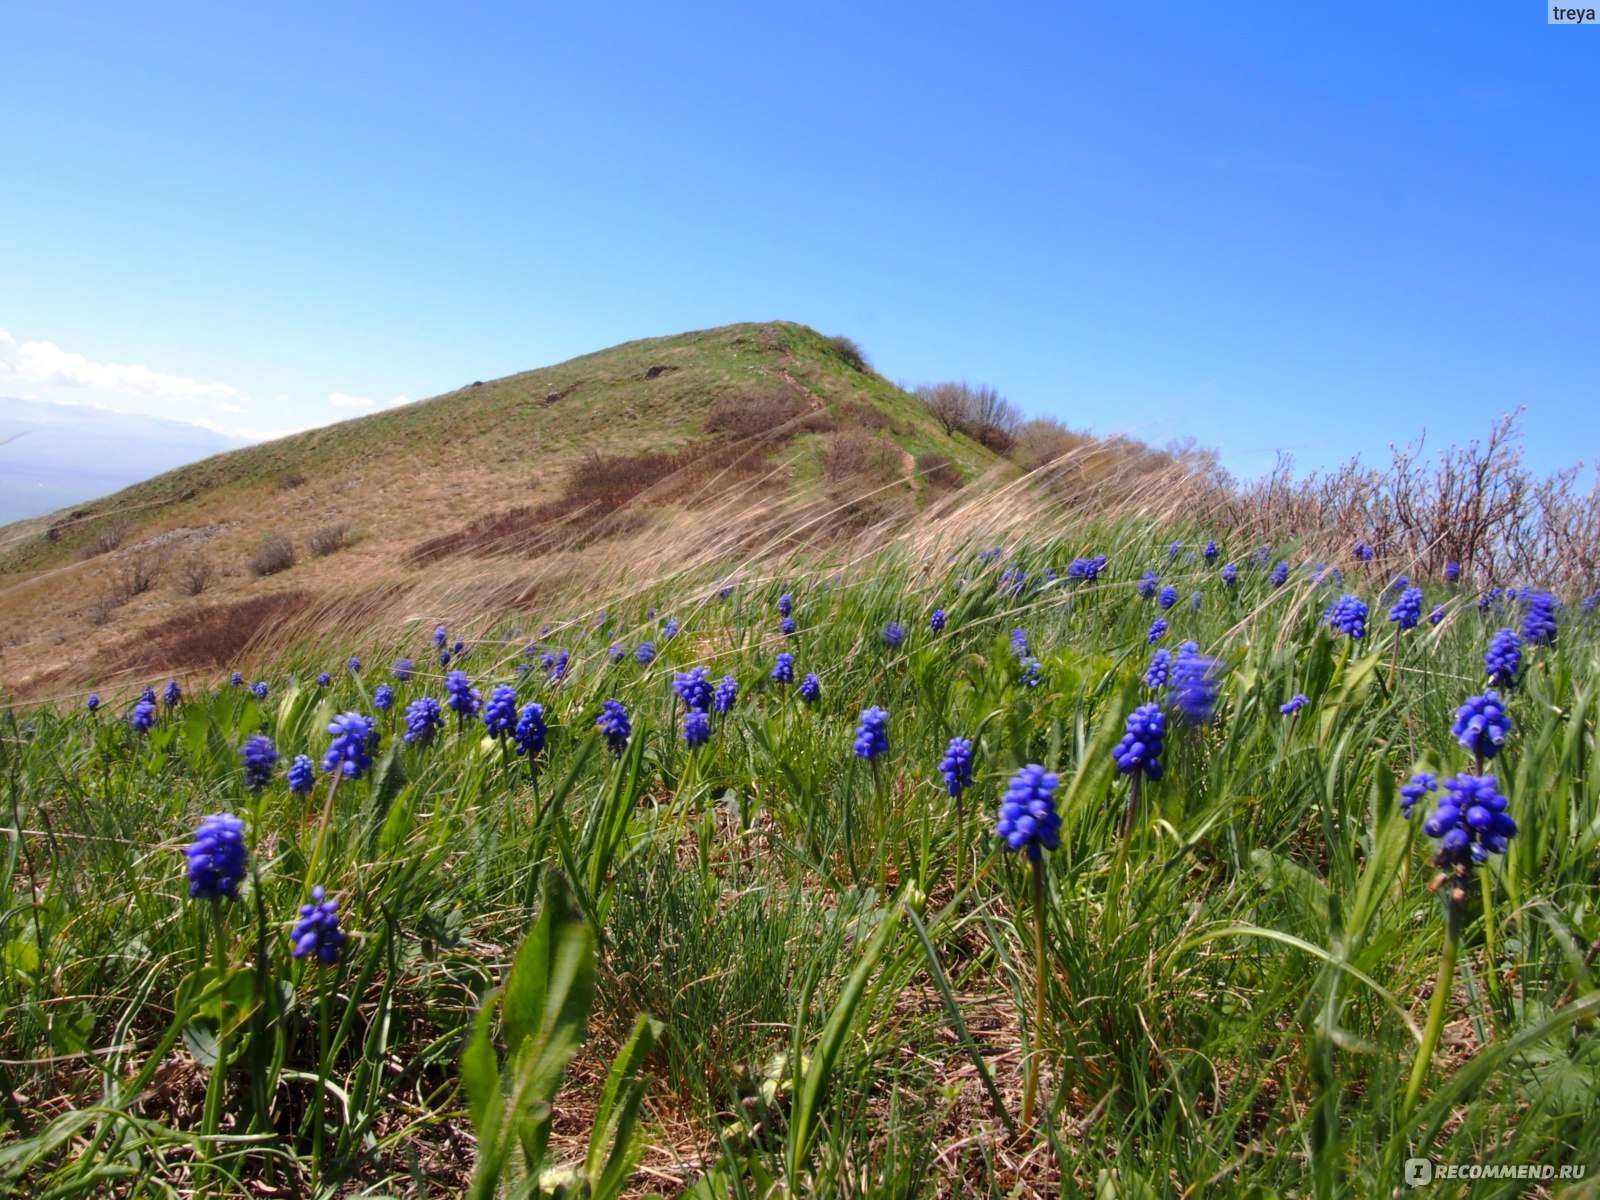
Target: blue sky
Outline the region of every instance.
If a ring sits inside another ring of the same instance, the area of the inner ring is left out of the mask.
[[[744,320],[787,318],[857,338],[886,377],[912,383],[966,377],[1076,427],[1212,445],[1239,474],[1259,473],[1282,447],[1307,466],[1385,452],[1426,429],[1432,444],[1482,436],[1502,412],[1524,404],[1527,459],[1547,470],[1600,451],[1600,30],[1548,26],[1539,3],[1486,5],[659,5],[12,5],[1,42],[0,392],[170,415],[258,435],[322,423],[641,337]]]

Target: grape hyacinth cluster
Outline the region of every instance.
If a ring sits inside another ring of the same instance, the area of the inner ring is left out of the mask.
[[[178,706],[182,698],[182,691],[176,679],[171,679],[164,689],[163,700],[166,707],[170,709]]]
[[[1178,596],[1177,588],[1169,584],[1161,589],[1158,600],[1159,607],[1163,610],[1169,610],[1176,604]]]
[[[1186,642],[1181,645],[1172,665],[1169,688],[1173,703],[1181,716],[1194,723],[1205,724],[1213,720],[1220,692],[1220,664],[1214,659],[1199,653],[1198,644]]]
[[[373,707],[380,712],[389,712],[394,705],[395,695],[393,688],[385,683],[375,689],[373,696]]]
[[[546,742],[548,731],[543,707],[539,704],[530,702],[523,708],[515,726],[512,736],[518,754],[532,759],[542,751]]]
[[[708,712],[712,699],[712,686],[709,680],[709,670],[703,666],[697,666],[686,672],[676,673],[673,685],[673,691],[683,702],[689,712]]]
[[[311,888],[311,902],[300,907],[301,918],[292,931],[293,957],[299,959],[314,955],[319,965],[330,966],[337,964],[347,937],[340,927],[337,901],[325,899],[325,889],[319,885]]]
[[[1289,571],[1289,565],[1286,560],[1279,560],[1273,568],[1269,576],[1270,585],[1275,589],[1283,586],[1287,582]]]
[[[1137,593],[1141,599],[1149,599],[1155,597],[1160,585],[1160,576],[1155,570],[1146,570],[1142,576],[1137,587]]]
[[[1517,681],[1521,663],[1521,637],[1511,628],[1502,628],[1492,636],[1484,660],[1489,682],[1493,687],[1511,688]]]
[[[1144,684],[1153,690],[1159,690],[1167,686],[1169,682],[1173,656],[1171,651],[1163,648],[1156,651],[1152,657],[1144,676]]]
[[[647,666],[654,661],[657,654],[656,648],[652,642],[642,642],[635,652],[636,661],[641,665]]]
[[[1511,720],[1496,692],[1488,691],[1482,695],[1472,696],[1458,709],[1452,732],[1462,746],[1480,760],[1490,760],[1499,753],[1511,731]]]
[[[1527,609],[1524,619],[1522,631],[1523,640],[1529,645],[1554,645],[1557,634],[1556,609],[1559,603],[1555,596],[1547,592],[1536,592],[1526,598]]]
[[[1412,815],[1415,805],[1427,795],[1438,791],[1439,784],[1436,775],[1431,772],[1419,772],[1412,775],[1408,783],[1399,788],[1402,815],[1408,818]]]
[[[725,716],[730,713],[734,706],[738,692],[738,681],[730,675],[724,677],[716,687],[712,700],[712,709],[718,716]]]
[[[969,738],[955,737],[950,740],[945,754],[939,765],[949,795],[956,799],[973,784],[973,746]]]
[[[1508,801],[1498,790],[1496,776],[1462,774],[1444,781],[1444,793],[1423,826],[1424,833],[1440,842],[1432,863],[1442,870],[1463,876],[1475,865],[1484,863],[1490,853],[1504,853],[1517,831],[1516,823],[1507,812]]]
[[[340,773],[346,779],[360,779],[372,769],[371,753],[379,744],[380,736],[369,718],[355,712],[348,712],[335,717],[326,729],[333,739],[321,765],[325,773]]]
[[[905,628],[893,620],[886,624],[882,633],[882,639],[885,646],[891,650],[900,648],[907,636]]]
[[[1015,772],[1002,799],[995,832],[1012,851],[1025,851],[1030,859],[1037,862],[1043,849],[1053,851],[1059,848],[1061,821],[1054,804],[1053,796],[1060,778],[1037,764],[1028,764]]]
[[[1152,623],[1147,634],[1147,643],[1152,645],[1163,637],[1168,632],[1169,626],[1165,618],[1157,617]]]
[[[1366,624],[1369,612],[1367,604],[1352,594],[1345,594],[1326,611],[1324,620],[1334,630],[1349,637],[1353,641],[1365,639],[1366,633]]]
[[[797,691],[799,698],[807,704],[815,704],[820,700],[821,692],[820,681],[817,675],[809,672],[802,681]]]
[[[702,746],[709,742],[711,736],[710,715],[706,710],[696,709],[689,712],[685,719],[683,734],[685,743],[691,748]]]
[[[1091,557],[1081,557],[1073,560],[1067,571],[1068,578],[1081,580],[1085,582],[1094,582],[1106,567],[1108,560],[1106,554],[1098,554]]]
[[[459,725],[464,725],[465,721],[478,713],[482,704],[481,692],[471,686],[471,681],[465,671],[453,670],[447,675],[445,687],[448,705],[457,716]]]
[[[312,792],[315,776],[313,760],[306,754],[298,754],[287,770],[287,783],[291,793],[303,795]]]
[[[405,712],[406,728],[401,739],[408,745],[426,745],[443,725],[442,708],[438,700],[432,697],[421,697],[408,706]]]
[[[238,816],[230,813],[220,813],[204,817],[197,829],[193,843],[185,849],[190,898],[214,901],[235,898],[244,879],[248,863],[248,853],[244,840],[244,823]]]
[[[870,762],[889,751],[887,729],[889,713],[876,705],[862,711],[854,745],[854,755]]]
[[[1223,566],[1220,574],[1222,583],[1226,587],[1231,588],[1236,585],[1237,577],[1237,566],[1231,562]]]
[[[154,726],[156,719],[156,706],[154,700],[142,697],[133,710],[129,718],[129,724],[133,731],[139,733],[146,733]]]
[[[931,615],[929,624],[931,631],[936,633],[942,631],[946,626],[947,616],[945,610],[941,608],[936,608]]]
[[[771,679],[780,684],[785,685],[793,683],[795,674],[794,669],[794,655],[783,651],[776,656],[775,664],[771,672]]]
[[[270,782],[279,758],[278,750],[270,737],[258,734],[251,737],[240,748],[246,789],[257,793]]]
[[[1418,587],[1405,587],[1387,615],[1389,622],[1396,624],[1400,630],[1412,630],[1420,623],[1423,600],[1423,590]]]
[[[620,701],[613,698],[603,702],[601,714],[594,723],[606,737],[608,747],[613,755],[620,758],[631,734],[632,728],[626,709]]]
[[[1158,781],[1163,774],[1160,760],[1165,734],[1165,715],[1158,704],[1150,703],[1139,707],[1128,717],[1124,736],[1112,752],[1119,772],[1129,774],[1136,772],[1153,781]]]
[[[483,708],[482,719],[489,735],[502,741],[512,734],[518,720],[517,695],[515,688],[501,683],[493,689],[489,701]]]
[[[1279,712],[1284,715],[1294,715],[1309,704],[1308,696],[1302,694],[1296,694],[1287,702],[1280,706]]]

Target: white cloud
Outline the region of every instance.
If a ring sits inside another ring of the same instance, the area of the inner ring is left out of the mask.
[[[0,330],[0,345],[15,345],[15,340],[11,334],[4,330]]]
[[[391,398],[388,403],[388,407],[398,407],[412,402],[410,398],[404,395],[400,395]]]
[[[234,414],[244,413],[247,410],[242,406],[225,401],[218,401],[212,407],[217,411]]]
[[[46,341],[29,341],[18,344],[9,364],[0,360],[0,369],[31,382],[118,392],[170,399],[205,397],[241,398],[242,394],[230,385],[159,372],[143,364],[98,363]],[[16,345],[15,340],[6,334],[3,345]]]
[[[355,409],[372,407],[374,403],[370,398],[353,396],[339,392],[329,395],[328,402],[333,407]]]

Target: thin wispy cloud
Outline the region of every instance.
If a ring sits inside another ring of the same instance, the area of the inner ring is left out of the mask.
[[[328,398],[328,402],[332,407],[347,409],[361,409],[373,407],[374,401],[369,398],[355,396],[340,392],[334,392]]]

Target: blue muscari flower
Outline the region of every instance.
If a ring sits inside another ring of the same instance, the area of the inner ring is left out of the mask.
[[[1459,561],[1454,560],[1450,560],[1445,563],[1444,574],[1446,581],[1453,584],[1458,582],[1461,576],[1461,565]]]
[[[733,593],[734,589],[733,585],[727,585],[720,589],[717,594],[720,599],[728,599]]]
[[[1255,550],[1251,557],[1251,566],[1257,569],[1264,568],[1271,559],[1271,548],[1269,544],[1264,544]]]
[[[710,739],[711,734],[709,713],[702,710],[695,710],[688,713],[685,719],[683,735],[686,745],[691,748],[705,745]]]
[[[608,651],[608,660],[613,664],[618,664],[624,661],[626,653],[623,647],[618,643],[613,642]]]
[[[1409,630],[1415,628],[1420,621],[1423,598],[1423,590],[1418,587],[1406,587],[1390,610],[1387,620],[1397,624],[1401,630]]]
[[[156,694],[153,687],[145,687],[141,694],[141,702],[149,704],[153,706],[156,702]]]
[[[1374,547],[1364,541],[1357,539],[1353,545],[1353,556],[1360,561],[1371,561],[1375,553]]]
[[[1399,574],[1391,581],[1385,591],[1385,595],[1392,595],[1402,593],[1411,586],[1410,581],[1408,576],[1404,574]]]
[[[1169,626],[1165,618],[1157,617],[1152,623],[1147,635],[1147,643],[1152,645],[1163,637],[1167,633]]]
[[[532,758],[541,752],[546,742],[548,730],[544,715],[544,708],[539,703],[529,703],[522,710],[512,735],[518,754]]]
[[[1557,634],[1556,611],[1558,602],[1555,596],[1547,592],[1537,592],[1527,597],[1527,609],[1522,630],[1523,640],[1530,645],[1554,645]]]
[[[1087,582],[1094,582],[1105,567],[1108,560],[1106,554],[1098,554],[1091,557],[1074,559],[1067,569],[1068,578],[1081,579]]]
[[[279,756],[278,752],[271,738],[258,734],[248,739],[240,748],[246,788],[252,792],[258,791],[269,783],[274,772]]]
[[[216,901],[235,897],[247,869],[248,853],[244,840],[244,824],[240,818],[230,812],[204,816],[197,829],[194,842],[185,849],[190,898]]]
[[[436,647],[443,648],[448,638],[446,627],[442,624],[437,626],[433,634],[433,640]]]
[[[1235,586],[1237,578],[1237,568],[1235,564],[1230,562],[1224,565],[1221,571],[1221,578],[1225,587],[1231,587]]]
[[[1012,567],[1002,574],[997,583],[997,588],[1001,593],[1016,597],[1021,596],[1026,589],[1027,575],[1020,567]]]
[[[363,667],[361,661],[357,656],[353,656],[348,660],[347,669],[350,673],[359,673]]]
[[[132,730],[139,733],[146,733],[154,726],[156,718],[156,707],[154,701],[141,698],[133,710],[129,719]]]
[[[603,703],[602,712],[594,724],[606,735],[608,746],[614,756],[620,757],[631,734],[631,725],[625,708],[622,703],[614,699],[608,699]]]
[[[1144,677],[1145,686],[1157,691],[1166,686],[1169,681],[1173,655],[1168,649],[1159,649],[1153,655]]]
[[[514,669],[514,673],[519,677],[524,677],[531,673],[531,667],[529,663],[523,661],[517,663]]]
[[[1147,570],[1143,575],[1137,587],[1137,593],[1140,598],[1148,599],[1154,597],[1159,587],[1159,574],[1153,570]]]
[[[712,706],[713,711],[719,715],[727,715],[732,709],[737,698],[738,688],[737,680],[733,676],[724,676],[717,686],[713,697]]]
[[[973,782],[973,745],[970,739],[955,736],[950,741],[939,768],[944,778],[948,793],[953,798],[958,798]]]
[[[1015,772],[1002,799],[996,833],[1012,851],[1026,851],[1031,860],[1037,860],[1044,849],[1055,851],[1059,846],[1060,818],[1054,806],[1053,795],[1059,781],[1058,776],[1037,764],[1028,764]]]
[[[709,670],[703,666],[697,666],[686,672],[676,672],[673,684],[673,691],[681,699],[688,710],[704,712],[709,710],[712,697],[712,686],[709,680]]]
[[[311,902],[300,907],[301,919],[295,926],[291,934],[293,958],[304,958],[314,954],[321,965],[328,966],[337,964],[347,936],[341,929],[337,900],[325,900],[325,889],[319,885],[311,889]]]
[[[1169,547],[1168,553],[1169,559],[1175,559],[1183,548],[1183,543],[1181,540],[1172,542]]]
[[[1511,687],[1516,683],[1521,661],[1521,639],[1515,631],[1504,627],[1493,635],[1484,659],[1490,684],[1497,687]]]
[[[87,710],[91,713],[95,713],[100,706],[101,702],[100,697],[95,693],[91,693],[88,697],[86,703]]]
[[[432,697],[421,697],[409,705],[405,713],[406,727],[402,740],[408,745],[426,745],[443,723],[442,709],[438,700]]]
[[[679,624],[674,618],[669,618],[665,623],[663,627],[662,634],[664,641],[671,641],[679,630]]]
[[[476,715],[480,710],[482,701],[481,692],[471,686],[470,678],[463,670],[450,671],[446,678],[447,704],[457,715],[459,724],[463,724],[468,718]]]
[[[252,692],[259,701],[264,701],[268,698],[269,690],[269,684],[265,681],[258,681],[250,687]]]
[[[1286,703],[1280,706],[1280,713],[1284,715],[1292,715],[1297,713],[1309,703],[1308,697],[1303,694],[1296,694]]]
[[[1190,607],[1192,611],[1199,612],[1203,606],[1203,596],[1201,592],[1197,591],[1191,594],[1190,601]]]
[[[941,608],[936,608],[933,612],[930,618],[930,630],[936,633],[941,631],[945,628],[947,620],[946,612]]]
[[[1498,610],[1503,608],[1501,601],[1502,593],[1500,588],[1494,587],[1480,594],[1477,602],[1477,606],[1480,612],[1486,611],[1492,606]]]
[[[314,782],[314,762],[308,755],[300,754],[295,757],[287,772],[287,780],[290,791],[297,794],[307,794],[312,790]]]
[[[854,746],[854,753],[857,757],[871,761],[889,751],[887,728],[889,713],[876,705],[862,711]]]
[[[452,651],[455,657],[459,658],[465,656],[467,649],[465,642],[459,639],[453,642]]]
[[[635,659],[642,665],[649,665],[656,657],[656,649],[652,642],[644,642],[635,650]]]
[[[785,593],[779,597],[777,606],[780,617],[787,617],[791,614],[793,605],[792,594]]]
[[[794,682],[794,655],[784,652],[777,655],[775,664],[771,674],[772,679],[781,684],[788,684]]]
[[[1470,697],[1457,711],[1452,733],[1466,750],[1483,759],[1491,759],[1498,754],[1511,730],[1511,720],[1496,692],[1489,691],[1481,695]]]
[[[389,712],[394,705],[395,695],[393,688],[386,684],[380,684],[374,691],[373,700],[374,708],[381,712]]]
[[[1002,546],[996,546],[991,549],[980,551],[979,556],[980,560],[984,565],[988,565],[999,560],[1002,553]]]
[[[177,680],[173,679],[169,681],[164,690],[163,699],[166,707],[171,708],[176,707],[182,699],[182,691]]]
[[[570,662],[570,652],[563,650],[556,654],[553,661],[547,668],[547,680],[552,683],[557,683],[564,678]]]
[[[1112,752],[1120,773],[1142,772],[1144,776],[1155,782],[1162,777],[1162,767],[1159,760],[1163,747],[1165,731],[1165,716],[1158,704],[1148,703],[1137,708],[1127,719],[1125,735]]]
[[[1445,606],[1441,603],[1434,606],[1428,618],[1430,625],[1436,626],[1444,620],[1446,613]]]
[[[779,627],[781,633],[786,636],[795,634],[797,627],[796,621],[791,617],[785,616],[780,620]]]
[[[415,663],[409,658],[401,658],[393,665],[392,672],[395,680],[402,683],[410,680],[415,672]]]
[[[809,704],[815,704],[820,698],[820,681],[817,675],[809,672],[802,681],[797,691],[801,700]]]
[[[439,650],[438,660],[441,667],[447,667],[450,663],[452,659],[451,653],[448,648]]]
[[[1360,640],[1365,637],[1368,608],[1366,604],[1353,594],[1346,594],[1327,609],[1323,620],[1337,632],[1345,634],[1353,640]]]
[[[1186,642],[1181,646],[1172,666],[1170,688],[1173,703],[1181,716],[1197,723],[1208,723],[1213,719],[1220,691],[1219,664],[1216,660],[1200,654],[1196,643]]]
[[[379,745],[380,735],[369,718],[355,712],[348,712],[335,717],[326,729],[333,739],[323,761],[323,771],[329,773],[340,772],[347,779],[359,779],[370,770],[372,765],[371,754]]]
[[[1412,775],[1409,782],[1400,789],[1402,815],[1409,819],[1417,802],[1430,793],[1438,791],[1438,781],[1436,775],[1430,772],[1420,772]]]
[[[896,622],[891,621],[886,624],[882,633],[882,640],[889,649],[896,649],[903,643],[906,637],[906,630]]]
[[[230,680],[230,685],[234,687],[238,687],[242,686],[244,682],[242,673],[236,670],[231,673]]]
[[[1580,607],[1581,611],[1587,614],[1592,613],[1600,606],[1600,592],[1596,592],[1583,598],[1580,603]]]
[[[1287,580],[1289,568],[1286,560],[1279,560],[1269,575],[1269,581],[1272,587],[1277,588],[1283,586]]]
[[[1019,659],[1020,672],[1019,681],[1024,687],[1036,687],[1040,684],[1042,665],[1039,659],[1029,656]]]
[[[1169,585],[1162,588],[1159,595],[1158,603],[1162,610],[1168,610],[1176,604],[1178,594],[1175,586]]]
[[[1441,869],[1464,873],[1473,865],[1485,862],[1489,853],[1505,853],[1510,838],[1517,834],[1517,826],[1507,812],[1507,799],[1498,792],[1496,776],[1460,774],[1444,782],[1444,794],[1422,828],[1427,835],[1441,841],[1432,863]]]
[[[1025,630],[1017,628],[1011,631],[1010,639],[1012,653],[1019,658],[1027,657],[1030,648],[1028,636]]]
[[[487,731],[491,736],[502,740],[512,733],[518,719],[516,689],[510,685],[502,684],[496,686],[482,712],[482,718]]]
[[[1205,560],[1209,563],[1214,562],[1219,554],[1219,549],[1215,540],[1209,540],[1204,549],[1204,554]]]
[[[324,671],[319,673],[316,678],[316,682],[319,687],[325,687],[330,685],[332,681],[331,676],[328,672]]]

